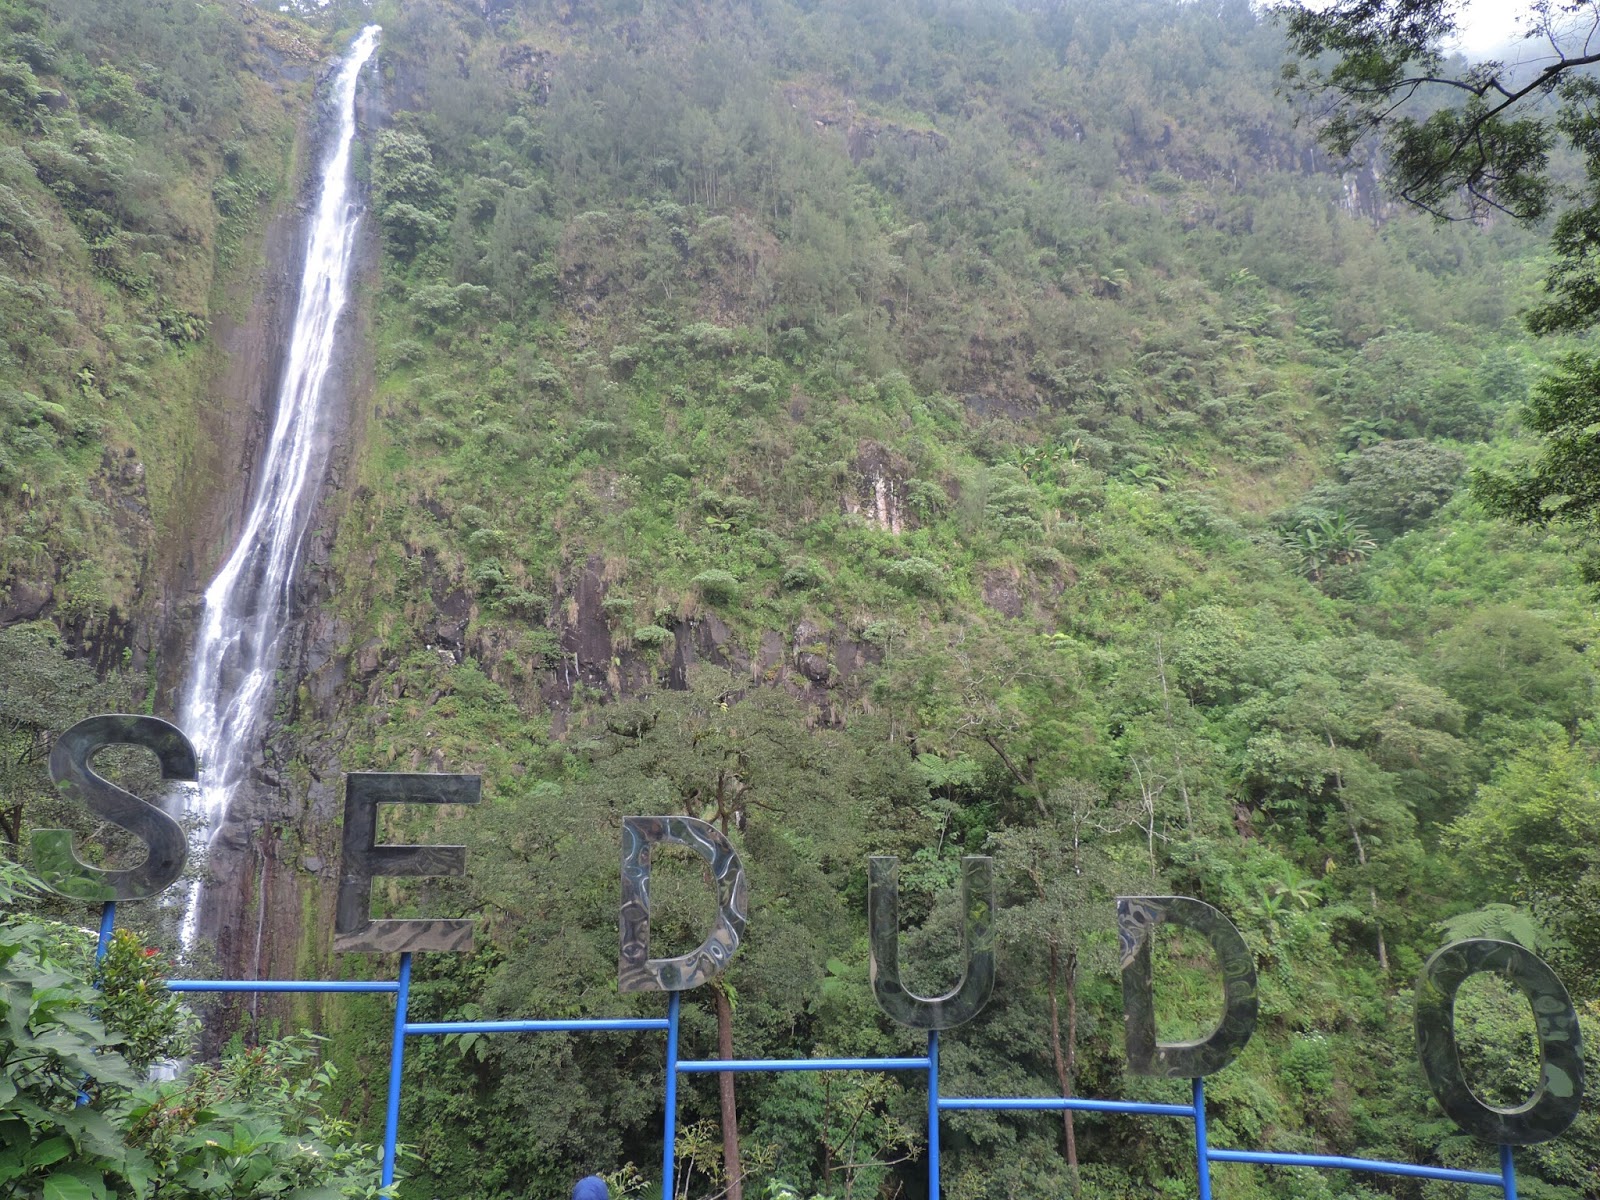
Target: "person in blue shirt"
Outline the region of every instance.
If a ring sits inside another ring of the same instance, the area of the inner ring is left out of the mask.
[[[571,1200],[609,1200],[609,1190],[604,1180],[597,1175],[590,1175],[579,1180],[574,1186],[571,1193]]]

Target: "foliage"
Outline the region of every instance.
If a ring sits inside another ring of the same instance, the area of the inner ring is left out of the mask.
[[[220,3],[13,0],[0,8],[0,373],[0,607],[29,618],[54,612],[60,623],[92,631],[129,612],[146,558],[159,537],[188,526],[201,499],[179,466],[221,451],[219,432],[194,419],[213,367],[198,349],[252,260],[266,202],[284,189],[292,160],[291,82],[309,48],[290,19]]]
[[[1596,384],[1600,379],[1600,361],[1588,354],[1577,352],[1565,355],[1549,373],[1537,382],[1521,416],[1530,430],[1545,439],[1536,456],[1512,468],[1480,471],[1473,478],[1473,493],[1493,512],[1527,523],[1590,522],[1600,500],[1600,467],[1595,444]]]
[[[478,953],[417,957],[416,1018],[660,1015],[660,997],[615,994],[616,838],[626,812],[691,812],[724,826],[748,869],[755,919],[721,992],[684,999],[684,1054],[795,1055],[916,1053],[919,1041],[878,1017],[867,978],[864,857],[899,856],[907,983],[936,995],[959,971],[959,857],[998,857],[1000,988],[986,1013],[942,1042],[951,1093],[1168,1097],[1166,1083],[1125,1078],[1109,896],[1130,890],[1201,895],[1233,915],[1261,964],[1263,1023],[1244,1063],[1210,1082],[1217,1140],[1476,1165],[1415,1079],[1404,988],[1447,927],[1536,931],[1580,999],[1594,993],[1600,867],[1550,839],[1563,789],[1589,786],[1595,635],[1591,600],[1560,539],[1490,518],[1456,491],[1463,470],[1514,466],[1524,375],[1543,359],[1509,321],[1539,269],[1536,238],[1512,224],[1434,228],[1382,203],[1369,176],[1335,170],[1273,94],[1282,39],[1243,2],[645,5],[335,1],[318,27],[381,21],[382,123],[358,157],[378,249],[359,301],[372,364],[308,572],[310,677],[286,661],[267,759],[285,805],[269,870],[329,858],[328,789],[344,769],[477,771],[486,796],[471,812],[387,813],[386,839],[468,844],[468,878],[388,881],[380,901],[396,914],[476,916]],[[204,5],[252,54],[220,64],[181,25],[188,7],[59,0],[6,55],[16,110],[0,133],[3,311],[31,357],[6,379],[5,612],[45,612],[62,631],[15,634],[18,661],[42,654],[25,784],[38,785],[52,677],[63,680],[61,722],[90,701],[73,656],[116,657],[95,632],[127,620],[139,663],[161,563],[188,560],[175,536],[140,574],[137,475],[212,462],[200,362],[224,357],[194,321],[218,311],[227,255],[242,263],[291,161],[271,134],[306,98],[293,86],[267,104],[266,8]],[[661,1151],[659,1044],[621,1035],[416,1039],[409,1046],[402,1127],[420,1154],[407,1194],[497,1200],[559,1193],[592,1170],[638,1180]],[[802,1075],[739,1078],[736,1108],[748,1192],[915,1194],[923,1167],[915,1087]],[[966,1112],[945,1123],[946,1195],[1174,1195],[1193,1184],[1192,1142],[1176,1122]],[[150,1135],[176,1173],[217,1170],[219,1186],[277,1187],[302,1169],[288,1142],[352,1140],[307,1108],[187,1129],[176,1098],[152,1108]],[[326,1008],[320,1107],[377,1129],[368,1083],[391,1035],[384,1003],[344,997]],[[707,892],[697,860],[663,849],[655,859],[653,954],[689,949],[705,929]],[[697,1195],[728,1185],[717,1081],[683,1079],[681,1185]],[[1201,1034],[1215,1017],[1215,981],[1201,946],[1158,945],[1162,1029]],[[206,118],[154,96],[99,14],[192,73]],[[1593,1160],[1587,1127],[1523,1162],[1525,1190],[1572,1188]],[[1219,1167],[1229,1195],[1276,1200],[1359,1185]],[[1510,1009],[1492,1005],[1478,1062],[1497,1088],[1519,1080]],[[168,533],[213,504],[220,481],[185,467],[190,491],[149,484]],[[279,1099],[315,1076],[243,1054],[216,1069]],[[267,925],[271,960],[327,967],[314,921],[293,948]],[[191,193],[203,240],[176,246],[156,226]],[[234,1113],[244,1087],[214,1080],[199,1107]],[[66,329],[57,298],[103,302]],[[314,1015],[263,997],[263,1024]],[[156,123],[172,129],[147,181]]]
[[[1303,523],[1285,536],[1285,542],[1297,559],[1298,568],[1309,580],[1320,581],[1326,568],[1350,565],[1362,561],[1377,545],[1367,534],[1365,527],[1349,518],[1341,509],[1330,516],[1318,517]]]
[[[323,1109],[323,1094],[335,1078],[331,1065],[318,1065],[314,1039],[302,1037],[229,1051],[218,1065],[196,1067],[175,1083],[147,1084],[140,1080],[152,1059],[179,1051],[190,1030],[175,998],[155,995],[160,963],[131,933],[118,932],[101,967],[103,992],[83,979],[93,948],[89,933],[20,919],[13,912],[39,885],[18,868],[0,860],[0,1052],[0,1194],[32,1200],[83,1200],[282,1196],[289,1200],[379,1197],[373,1148],[354,1140],[352,1128]]]
[[[151,1160],[155,1196],[216,1196],[239,1199],[279,1195],[289,1200],[374,1200],[393,1192],[376,1187],[376,1147],[357,1140],[350,1123],[327,1112],[323,1095],[336,1081],[333,1065],[319,1062],[318,1038],[298,1035],[253,1047],[233,1046],[217,1064],[196,1066],[176,1083],[145,1090],[134,1096],[126,1112],[129,1140]]]
[[[121,1038],[120,1053],[136,1073],[146,1073],[158,1059],[179,1059],[189,1052],[195,1021],[174,994],[167,992],[161,983],[172,975],[171,964],[154,948],[145,946],[137,935],[125,928],[115,930],[97,970],[102,1010],[107,1029]]]
[[[38,800],[49,793],[49,782],[45,770],[50,738],[97,710],[112,707],[111,693],[86,663],[69,657],[54,624],[29,622],[0,629],[0,659],[7,667],[0,675],[0,794],[13,804],[23,805],[8,832],[14,837],[22,833],[22,816],[38,819],[55,806]]]
[[[1555,210],[1544,299],[1526,314],[1530,330],[1545,334],[1586,330],[1600,317],[1600,297],[1593,248],[1600,231],[1600,145],[1595,104],[1600,88],[1589,69],[1596,57],[1574,41],[1563,24],[1572,7],[1546,3],[1529,5],[1526,35],[1550,46],[1551,55],[1534,66],[1495,61],[1469,64],[1443,49],[1455,27],[1454,8],[1443,0],[1343,0],[1326,6],[1281,5],[1292,48],[1306,61],[1334,55],[1332,66],[1290,64],[1284,74],[1299,89],[1329,97],[1321,130],[1324,143],[1346,159],[1366,145],[1381,144],[1391,189],[1402,199],[1437,216],[1476,219],[1498,212],[1532,225]],[[1491,510],[1525,522],[1592,521],[1596,472],[1590,449],[1593,363],[1574,353],[1541,382],[1527,411],[1528,423],[1544,439],[1537,455],[1511,469],[1485,472],[1475,479],[1475,491]]]
[[[16,868],[0,860],[0,901],[7,914],[0,918],[0,1086],[0,1186],[8,1196],[74,1200],[91,1197],[149,1195],[149,1159],[125,1142],[116,1105],[137,1077],[118,1049],[122,1041],[96,1014],[99,996],[91,985],[63,969],[64,939],[58,931],[12,916],[16,903],[37,887]],[[90,1103],[79,1103],[86,1080],[93,1080],[94,1097]]]

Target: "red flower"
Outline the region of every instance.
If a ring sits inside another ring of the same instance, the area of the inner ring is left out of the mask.
[[[148,958],[156,956],[159,952],[158,948],[148,947],[143,950],[144,957]]]

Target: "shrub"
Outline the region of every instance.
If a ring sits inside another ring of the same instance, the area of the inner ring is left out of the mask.
[[[334,1079],[333,1067],[317,1063],[316,1040],[305,1035],[248,1049],[234,1048],[217,1065],[197,1067],[180,1081],[139,1085],[135,1065],[171,1051],[184,1030],[181,1011],[158,987],[162,964],[129,932],[115,934],[103,968],[104,996],[84,979],[94,943],[84,931],[29,919],[15,910],[40,888],[22,869],[0,859],[0,1062],[8,1064],[0,1086],[0,1195],[86,1200],[94,1197],[158,1195],[171,1200],[255,1196],[379,1197],[376,1148],[355,1140],[351,1125],[326,1113],[321,1096]],[[96,1013],[115,1009],[116,1017],[103,1020]]]
[[[158,1059],[180,1057],[188,1052],[196,1021],[174,994],[167,991],[162,982],[170,974],[169,963],[153,948],[144,946],[141,939],[129,929],[117,929],[113,935],[99,969],[104,1018],[108,1029],[123,1038],[121,1053],[135,1071],[144,1072]]]
[[[889,582],[907,592],[918,595],[935,596],[942,592],[945,580],[945,573],[939,565],[926,559],[916,556],[886,564],[883,574]]]
[[[546,597],[523,588],[506,587],[502,584],[494,597],[494,608],[506,615],[535,624],[542,624],[549,614],[549,602]]]
[[[714,604],[730,604],[738,598],[741,588],[739,582],[730,572],[720,569],[709,569],[695,576],[692,582],[703,598]]]
[[[632,633],[632,641],[637,646],[649,649],[658,649],[673,640],[672,632],[656,624],[649,624],[635,628]]]
[[[504,531],[493,528],[481,528],[470,534],[467,540],[468,547],[473,556],[501,554],[510,548],[510,538]]]
[[[807,558],[793,558],[787,563],[780,580],[780,586],[786,590],[798,591],[817,587],[825,581],[826,577],[820,566],[814,560]]]
[[[479,506],[467,504],[460,507],[456,512],[456,517],[460,524],[470,530],[478,530],[487,527],[491,519],[489,514]]]
[[[498,558],[491,557],[478,564],[470,573],[469,580],[472,591],[477,597],[485,599],[493,597],[503,589],[507,582],[503,567]]]

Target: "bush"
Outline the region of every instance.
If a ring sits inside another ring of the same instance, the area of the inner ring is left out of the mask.
[[[122,1038],[121,1053],[135,1071],[143,1073],[158,1059],[181,1057],[187,1053],[197,1022],[191,1013],[162,984],[170,974],[170,964],[153,948],[144,946],[141,939],[129,929],[115,930],[99,970],[103,1015],[108,1029]]]
[[[1465,468],[1464,457],[1455,450],[1418,439],[1381,442],[1360,453],[1350,456],[1341,468],[1342,482],[1314,488],[1291,515],[1295,523],[1341,510],[1376,533],[1394,536],[1427,520],[1453,496]]]
[[[825,582],[826,576],[822,569],[814,560],[807,558],[793,558],[787,563],[780,579],[780,585],[783,589],[794,591],[805,590],[816,587]]]
[[[468,536],[467,543],[470,552],[475,556],[486,555],[498,555],[510,549],[510,538],[504,531],[493,528],[480,528]]]
[[[506,615],[535,624],[542,624],[549,615],[549,602],[546,597],[523,588],[506,587],[502,584],[494,598],[494,607]]]
[[[317,1036],[302,1034],[252,1047],[233,1046],[218,1063],[194,1068],[184,1079],[141,1092],[128,1114],[130,1139],[150,1158],[159,1196],[183,1200],[202,1197],[339,1197],[354,1200],[393,1194],[378,1188],[378,1148],[355,1140],[351,1124],[326,1112],[322,1096],[337,1078],[333,1064],[319,1063]]]
[[[673,640],[673,633],[661,626],[653,624],[648,624],[634,629],[632,635],[632,641],[637,646],[648,649],[659,649]]]
[[[481,599],[488,599],[493,597],[505,588],[507,581],[502,564],[498,558],[491,557],[486,559],[473,568],[469,576],[469,584],[475,596]]]
[[[738,598],[741,588],[739,581],[729,571],[718,569],[710,569],[698,575],[691,581],[702,597],[713,604],[730,604]]]
[[[921,557],[913,557],[889,563],[884,568],[884,576],[891,583],[909,593],[926,596],[937,596],[942,592],[945,580],[945,573],[939,565]]]
[[[0,1195],[81,1200],[159,1195],[164,1200],[257,1196],[371,1198],[381,1196],[376,1148],[354,1140],[352,1126],[324,1111],[321,1096],[334,1077],[333,1067],[317,1063],[316,1039],[304,1035],[248,1049],[235,1047],[216,1065],[196,1068],[180,1081],[139,1085],[136,1066],[173,1050],[186,1025],[175,1001],[159,994],[160,960],[126,930],[115,935],[103,967],[104,995],[84,979],[94,943],[85,931],[28,919],[16,909],[41,889],[21,868],[0,860],[0,1064]]]
[[[127,1146],[109,1108],[135,1083],[136,1075],[119,1050],[121,1041],[96,1014],[100,993],[65,967],[68,958],[87,959],[88,935],[26,920],[14,912],[17,902],[40,891],[36,882],[12,865],[0,859],[0,939],[0,1059],[7,1067],[0,1079],[0,1195],[104,1195],[108,1185],[121,1191],[144,1166],[143,1156]],[[88,1104],[79,1104],[80,1093],[92,1077]]]

